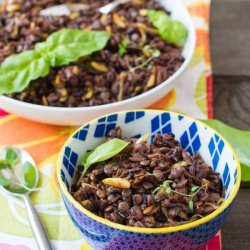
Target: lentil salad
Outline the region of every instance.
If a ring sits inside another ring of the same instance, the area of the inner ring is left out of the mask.
[[[26,90],[20,93],[10,94],[9,96],[18,100],[46,106],[69,107],[92,106],[106,104],[123,100],[140,94],[158,85],[168,78],[180,67],[184,60],[181,54],[181,47],[167,42],[155,33],[155,29],[141,10],[149,9],[164,10],[157,2],[150,0],[148,1],[134,1],[118,7],[114,12],[108,15],[102,15],[97,12],[97,7],[101,6],[110,1],[91,1],[91,8],[87,11],[80,11],[69,16],[55,17],[44,17],[39,15],[39,11],[45,6],[61,3],[63,1],[24,1],[16,1],[16,7],[12,9],[7,7],[0,15],[0,22],[3,28],[3,33],[0,37],[0,62],[13,53],[18,53],[33,48],[36,43],[42,41],[50,34],[64,27],[99,30],[106,30],[112,33],[111,39],[105,49],[68,66],[53,68],[48,76],[34,80]],[[152,56],[158,51],[161,53],[156,57]]]
[[[93,166],[82,174],[85,166],[79,166],[77,172],[76,180],[81,176],[79,181],[72,185],[72,196],[84,207],[97,215],[116,223],[137,227],[156,228],[174,226],[197,220],[215,211],[221,204],[224,200],[224,187],[222,182],[218,173],[214,172],[211,167],[206,164],[200,155],[196,153],[192,156],[181,147],[173,134],[155,135],[153,142],[149,144],[145,142],[145,138],[123,138],[120,127],[110,131],[107,138],[108,142],[112,141],[115,137],[129,142],[121,152],[107,160],[93,164]]]

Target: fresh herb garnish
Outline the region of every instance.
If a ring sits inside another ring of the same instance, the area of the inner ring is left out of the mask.
[[[10,181],[4,177],[2,176],[0,176],[0,186],[6,187],[10,185]]]
[[[197,191],[200,187],[198,186],[194,186],[191,188],[191,192],[193,192]]]
[[[85,174],[89,168],[89,167],[95,163],[101,162],[107,160],[111,158],[119,153],[131,143],[120,139],[114,138],[100,145],[93,150],[85,154],[82,161],[84,168],[83,172],[80,178],[78,184],[82,178]]]
[[[162,189],[162,188],[166,190],[166,189],[170,187],[169,185],[174,182],[171,180],[165,180],[164,182],[155,189],[153,190],[153,194],[155,194],[158,190]]]
[[[143,50],[147,51],[150,56],[149,58],[144,61],[143,60],[145,59],[142,57],[140,57],[137,59],[143,61],[142,63],[134,67],[129,69],[131,71],[129,72],[134,72],[138,69],[142,68],[149,65],[154,58],[159,57],[161,53],[160,52],[159,50],[155,49],[156,50],[152,49],[149,45],[145,45],[147,46],[144,46],[142,50]]]
[[[7,160],[2,160],[1,158],[0,163],[0,171],[1,169],[10,168],[11,166]]]
[[[202,189],[204,189],[206,192],[207,187],[207,183],[206,183],[200,187],[201,186],[193,186],[191,189],[190,194],[185,194],[177,191],[172,188],[171,188],[170,184],[176,184],[171,180],[166,180],[153,191],[153,195],[154,194],[159,190],[162,189],[166,190],[165,191],[168,195],[172,195],[174,193],[178,194],[183,196],[190,197],[190,199],[188,205],[191,211],[193,211],[193,199],[198,192]]]
[[[174,20],[171,19],[164,11],[156,10],[148,10],[147,14],[149,18],[152,23],[157,29],[159,34],[165,41],[170,42],[177,45],[183,45],[187,37],[188,33],[187,29],[186,28],[181,22]]]
[[[34,166],[29,162],[24,162],[21,166],[20,165],[21,169],[22,176],[20,176],[20,171],[17,171],[16,167],[20,162],[19,156],[15,150],[9,147],[6,151],[5,159],[1,159],[0,162],[0,171],[2,171],[0,177],[0,186],[2,186],[7,190],[10,192],[22,194],[22,193],[26,193],[28,191],[34,191],[38,190],[35,187],[37,179],[37,171],[35,170],[35,166]]]
[[[29,162],[25,162],[22,166],[22,170],[23,176],[25,183],[25,185],[29,188],[34,188],[34,187],[36,183],[36,172],[33,165]]]
[[[118,46],[118,50],[119,48],[118,52],[120,56],[124,56],[127,52],[127,46],[128,46],[130,41],[129,40],[128,38],[124,38],[120,44]]]
[[[190,210],[193,211],[194,209],[194,207],[193,200],[191,199],[188,204]]]
[[[250,149],[249,151],[250,145],[250,131],[245,131],[233,128],[217,120],[205,120],[207,121],[202,121],[204,122],[215,129],[225,137],[233,147],[237,154],[239,158],[241,165],[242,175],[241,180],[245,182],[249,182],[250,180]]]
[[[8,148],[6,151],[6,159],[0,159],[0,171],[1,169],[12,168],[10,167],[14,166],[20,162],[18,155],[12,148]]]
[[[6,159],[11,166],[13,166],[19,163],[20,161],[17,153],[12,148],[8,148],[6,152]]]
[[[172,195],[173,191],[169,186],[167,189],[166,187],[166,193],[170,195]]]
[[[37,43],[35,46],[34,50],[25,51],[19,54],[8,57],[0,66],[0,94],[6,94],[22,92],[26,88],[27,88],[31,81],[49,74],[51,67],[63,66],[76,61],[80,58],[91,54],[94,52],[102,50],[106,45],[110,37],[109,33],[102,31],[87,31],[75,29],[62,29],[51,34],[45,42]]]

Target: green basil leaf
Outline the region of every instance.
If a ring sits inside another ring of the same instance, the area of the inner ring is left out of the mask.
[[[191,192],[193,192],[197,191],[200,187],[198,186],[194,186],[191,188]]]
[[[45,42],[37,43],[35,46],[35,50],[26,51],[19,54],[8,57],[0,66],[0,94],[6,94],[22,92],[26,88],[27,88],[31,81],[44,76],[48,75],[50,71],[50,67],[54,67],[66,65],[77,60],[81,57],[92,54],[94,52],[102,50],[106,45],[110,37],[109,33],[102,31],[86,31],[74,29],[62,29],[51,34]]]
[[[23,176],[25,182],[25,186],[29,187],[27,188],[31,188],[35,187],[37,177],[37,173],[34,166],[29,162],[25,162],[22,166],[22,170]]]
[[[0,95],[3,94],[17,93],[23,91],[29,84],[32,80],[48,75],[50,68],[47,59],[40,56],[40,54],[34,51],[26,51],[19,54],[8,57],[0,66]]]
[[[190,200],[188,204],[189,207],[192,212],[194,209],[194,205],[192,200]]]
[[[89,155],[93,153],[92,152],[95,150],[90,150],[92,151],[87,152],[84,156],[82,160],[82,162],[86,162]]]
[[[148,12],[148,16],[153,25],[157,28],[159,34],[165,41],[170,42],[177,45],[183,45],[188,35],[188,33],[187,29],[181,22],[177,21],[171,19],[168,14],[163,11],[157,10],[149,10]]]
[[[242,181],[246,181],[244,182],[250,181],[250,131],[245,131],[234,128],[227,125],[217,120],[206,120],[205,123],[212,127],[225,137],[232,146],[236,152],[239,158],[241,164],[242,172]]]
[[[88,169],[92,164],[100,162],[107,160],[111,158],[119,153],[131,143],[129,142],[115,138],[115,139],[110,140],[100,145],[92,151],[88,152],[86,158],[86,154],[83,158],[82,164],[84,165],[84,175]]]
[[[110,38],[110,34],[106,32],[102,31],[86,31],[75,29],[62,29],[58,31],[51,34],[44,43],[40,43],[36,44],[35,49],[38,52],[43,55],[48,55],[50,62],[51,67],[61,66],[66,65],[70,63],[75,61],[81,57],[92,54],[94,52],[102,50],[106,45]]]
[[[4,177],[2,176],[0,176],[0,186],[6,187],[10,185],[10,181]]]
[[[14,149],[10,148],[8,148],[6,152],[6,159],[11,166],[14,166],[20,162],[19,156],[18,155]]]
[[[11,166],[7,160],[2,160],[1,158],[0,163],[0,170],[3,169],[10,168]]]

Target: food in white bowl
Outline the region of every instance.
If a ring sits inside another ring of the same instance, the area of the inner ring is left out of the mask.
[[[178,1],[159,1],[163,7],[171,13],[171,18],[152,1],[147,1],[140,7],[136,7],[137,13],[130,4],[120,6],[112,13],[104,17],[99,14],[100,20],[108,23],[109,17],[116,26],[108,25],[101,27],[98,20],[92,24],[99,34],[95,35],[94,43],[99,43],[102,39],[103,32],[97,31],[105,29],[105,37],[111,29],[118,29],[102,45],[93,49],[90,42],[86,50],[92,50],[93,54],[80,49],[76,52],[71,50],[75,57],[69,59],[69,51],[60,51],[59,55],[51,56],[48,66],[39,62],[33,68],[32,72],[24,73],[19,77],[14,77],[17,71],[16,58],[14,63],[9,62],[7,66],[2,62],[0,73],[0,80],[15,83],[10,87],[3,84],[0,89],[0,93],[9,95],[0,97],[0,106],[8,111],[33,120],[55,124],[64,125],[79,124],[99,115],[112,111],[138,107],[136,108],[146,107],[163,97],[173,86],[175,81],[187,66],[193,53],[195,45],[195,31],[190,16],[184,6]],[[49,36],[46,41],[38,44],[34,47],[34,42],[26,48],[41,53],[45,43],[52,47],[56,36],[60,38],[58,34],[65,37],[75,37],[74,32],[69,32],[62,35],[63,29],[56,32],[51,28]],[[131,8],[137,16],[132,18],[127,24],[125,9]],[[178,32],[167,33],[166,28],[162,29],[165,23],[171,24]],[[3,74],[10,65],[15,65],[13,73],[8,79],[8,74]],[[74,20],[66,24],[67,28],[74,28]],[[81,61],[75,62],[80,56],[85,56]],[[15,79],[23,79],[20,83]],[[17,47],[22,51],[19,43]],[[153,11],[150,7],[155,7]]]

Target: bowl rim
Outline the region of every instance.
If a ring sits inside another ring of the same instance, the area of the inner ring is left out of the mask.
[[[41,110],[45,111],[54,112],[67,112],[78,111],[82,112],[86,111],[103,110],[109,109],[117,106],[121,107],[127,104],[133,103],[141,99],[145,98],[149,98],[152,94],[156,94],[160,90],[175,81],[187,68],[194,54],[196,46],[197,41],[196,30],[190,13],[187,9],[185,5],[178,0],[178,4],[180,4],[184,9],[184,10],[188,16],[189,21],[184,24],[189,29],[188,39],[190,39],[190,44],[188,48],[189,53],[180,67],[170,77],[153,88],[145,92],[130,98],[124,100],[106,104],[92,106],[80,107],[61,107],[47,106],[31,103],[21,101],[4,95],[0,95],[0,100],[6,101],[11,103],[14,105],[22,106],[24,108],[31,108],[37,111],[41,111]],[[186,41],[185,45],[188,42]]]
[[[224,211],[233,201],[239,189],[241,180],[241,172],[240,163],[237,155],[235,151],[231,145],[221,134],[211,127],[203,122],[185,114],[180,113],[171,111],[167,111],[154,109],[136,109],[134,110],[128,110],[115,112],[98,117],[86,123],[79,128],[73,133],[70,136],[67,140],[63,145],[58,156],[56,167],[56,173],[60,191],[70,202],[70,203],[82,213],[94,220],[100,223],[115,229],[136,233],[155,234],[171,233],[181,231],[187,230],[201,225],[213,219],[218,215]],[[76,133],[86,126],[95,122],[99,119],[105,117],[109,115],[118,114],[123,114],[129,112],[139,112],[141,111],[148,112],[163,113],[167,113],[175,115],[180,115],[187,119],[191,120],[209,129],[223,140],[226,146],[228,146],[232,153],[236,163],[237,173],[237,178],[231,193],[224,203],[220,207],[210,214],[204,217],[193,222],[188,222],[188,223],[176,226],[160,228],[147,228],[133,227],[112,222],[108,220],[98,216],[86,209],[77,202],[69,192],[66,186],[61,177],[61,167],[60,167],[62,160],[61,160],[64,153],[64,148]]]

